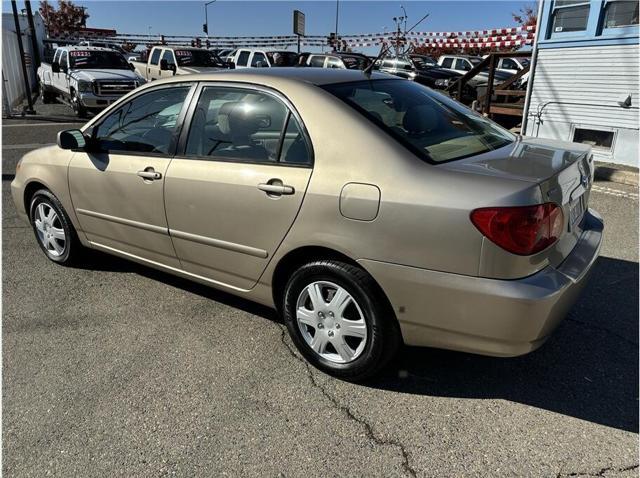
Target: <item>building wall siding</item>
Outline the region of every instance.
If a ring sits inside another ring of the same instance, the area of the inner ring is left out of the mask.
[[[528,114],[529,118],[526,135],[572,141],[574,125],[616,130],[616,139],[612,153],[594,150],[596,159],[638,166],[637,147],[639,123],[638,119],[640,99],[640,77],[639,45],[588,46],[571,48],[548,48],[539,50],[531,96],[531,102]],[[619,105],[628,95],[632,95],[632,108],[624,108]]]

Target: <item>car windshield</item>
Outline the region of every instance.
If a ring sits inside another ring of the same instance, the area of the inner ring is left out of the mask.
[[[443,95],[414,82],[398,80],[376,80],[352,83],[326,84],[323,88],[353,107],[423,159],[436,163],[450,161],[486,152],[503,147],[515,141],[515,136],[498,125]]]
[[[80,69],[129,69],[128,63],[124,57],[120,53],[112,51],[70,51],[69,54],[71,68]]]
[[[269,61],[272,66],[277,66],[288,67],[297,65],[298,58],[298,54],[294,52],[286,51],[279,51],[277,52],[266,52]]]
[[[412,59],[415,66],[419,69],[426,69],[430,67],[436,66],[438,64],[432,58],[424,56],[412,56],[411,59]]]
[[[216,55],[212,52],[204,50],[175,50],[175,55],[178,65],[182,67],[223,67],[223,61]]]

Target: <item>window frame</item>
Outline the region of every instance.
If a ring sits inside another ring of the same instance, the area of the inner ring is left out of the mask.
[[[555,0],[554,0],[550,10],[548,25],[548,30],[547,39],[562,39],[574,37],[583,37],[588,34],[592,15],[594,14],[592,2],[589,0],[584,0],[578,3],[570,5],[565,5],[557,6]],[[556,11],[565,9],[574,8],[581,6],[587,6],[589,7],[584,30],[568,31],[564,31],[558,32],[554,31],[554,24]]]
[[[289,99],[279,91],[265,86],[241,82],[219,81],[204,81],[198,83],[195,89],[183,121],[175,152],[174,158],[187,160],[225,162],[256,165],[303,168],[313,168],[315,159],[313,146],[309,134],[301,117]],[[242,158],[210,156],[199,156],[186,153],[187,141],[196,108],[204,90],[208,87],[225,88],[239,90],[251,90],[272,96],[283,104],[288,110],[281,130],[278,148],[279,152],[277,162],[252,161]],[[292,115],[295,118],[299,126],[308,151],[308,161],[304,163],[285,163],[280,161],[280,157],[286,129]]]
[[[608,5],[617,3],[626,0],[603,0],[601,8],[600,17],[598,23],[598,34],[603,37],[612,36],[612,37],[625,34],[638,33],[639,24],[632,24],[612,27],[608,27],[605,25],[606,15],[606,10]]]
[[[146,88],[121,103],[117,103],[116,107],[109,110],[105,110],[105,115],[99,117],[98,121],[89,125],[83,132],[91,131],[91,143],[95,145],[97,131],[107,118],[116,113],[132,101],[146,94],[153,93],[161,90],[184,87],[189,87],[189,88],[176,122],[176,132],[171,140],[167,153],[155,152],[128,151],[116,150],[107,150],[99,149],[95,151],[91,150],[90,153],[96,152],[101,154],[116,155],[141,156],[159,158],[163,158],[170,160],[175,156],[181,133],[184,127],[184,120],[188,109],[192,101],[197,86],[196,82],[189,81],[172,83]]]

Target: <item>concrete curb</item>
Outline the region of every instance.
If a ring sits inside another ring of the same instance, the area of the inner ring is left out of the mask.
[[[638,187],[639,181],[639,176],[638,169],[636,168],[614,165],[607,163],[596,163],[595,175],[595,179],[634,186]]]

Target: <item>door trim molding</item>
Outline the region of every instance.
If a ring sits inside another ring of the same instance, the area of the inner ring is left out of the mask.
[[[131,220],[92,211],[78,208],[76,210],[77,214],[102,219],[111,222],[121,224],[148,231],[165,235],[169,235],[169,230],[165,227],[157,226],[137,221]]]
[[[267,251],[249,246],[244,245],[207,237],[189,233],[172,229],[169,230],[169,235],[173,237],[210,246],[245,254],[264,259],[268,257]]]

